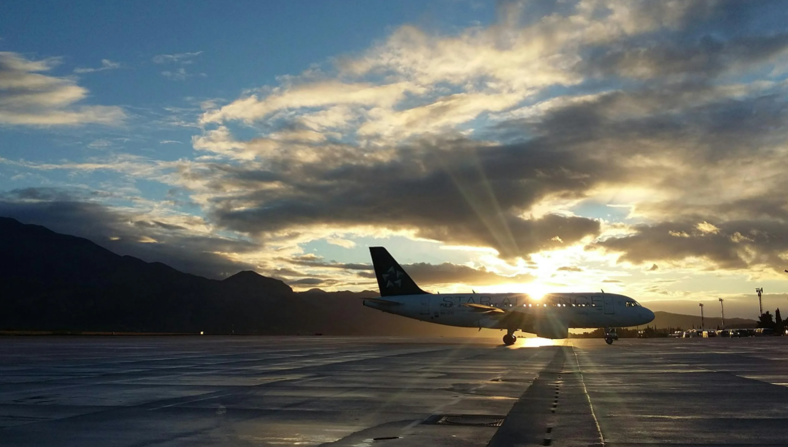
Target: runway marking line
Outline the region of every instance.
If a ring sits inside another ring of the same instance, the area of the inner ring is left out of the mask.
[[[212,396],[205,397],[198,399],[196,399],[184,402],[178,402],[174,403],[153,408],[148,409],[148,411],[153,411],[157,410],[176,406],[189,404],[202,401],[219,398],[226,396],[218,395],[214,395]]]
[[[583,389],[590,407],[591,413],[597,429],[599,435],[601,446],[605,447],[605,440],[598,420],[589,394],[586,385],[582,371],[577,353],[572,345],[572,351],[574,355],[578,369],[578,374],[580,378]]]

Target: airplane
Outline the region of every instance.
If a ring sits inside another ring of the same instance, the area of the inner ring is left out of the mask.
[[[568,328],[606,328],[605,340],[609,345],[618,338],[612,327],[624,327],[648,324],[655,318],[654,313],[633,299],[623,295],[602,292],[584,293],[550,293],[538,299],[523,293],[466,293],[432,294],[424,291],[416,284],[384,247],[369,247],[381,297],[365,299],[363,305],[385,312],[433,323],[455,326],[507,330],[502,340],[506,346],[513,345],[517,338],[514,332],[521,330],[544,338],[557,339],[568,338]]]

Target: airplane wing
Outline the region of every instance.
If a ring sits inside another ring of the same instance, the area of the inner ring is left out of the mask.
[[[486,314],[502,314],[507,312],[505,310],[496,307],[479,304],[471,303],[467,303],[462,305],[468,307],[475,312]]]
[[[523,310],[519,307],[505,310],[500,308],[480,304],[470,303],[462,304],[470,308],[474,311],[482,314],[497,317],[498,319],[497,327],[501,329],[506,329],[510,327],[516,327],[528,332],[534,333],[540,337],[555,339],[568,337],[568,326],[567,322],[560,319],[553,315],[547,314],[538,316]]]

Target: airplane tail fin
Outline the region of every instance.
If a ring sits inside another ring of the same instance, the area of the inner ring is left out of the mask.
[[[384,247],[370,247],[370,252],[381,296],[412,295],[429,294],[421,290]]]

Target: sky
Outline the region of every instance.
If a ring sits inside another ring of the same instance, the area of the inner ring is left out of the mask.
[[[782,2],[701,1],[343,1],[339,2],[174,1],[162,2],[0,2],[0,215],[89,239],[117,253],[166,263],[183,271],[219,279],[245,269],[281,279],[297,290],[376,290],[367,247],[384,245],[425,290],[445,292],[577,292],[602,290],[629,295],[654,310],[696,314],[702,302],[708,315],[717,317],[719,297],[724,299],[726,316],[757,317],[756,287],[764,287],[764,310],[788,306],[788,137],[786,106],[788,82],[788,10]]]

